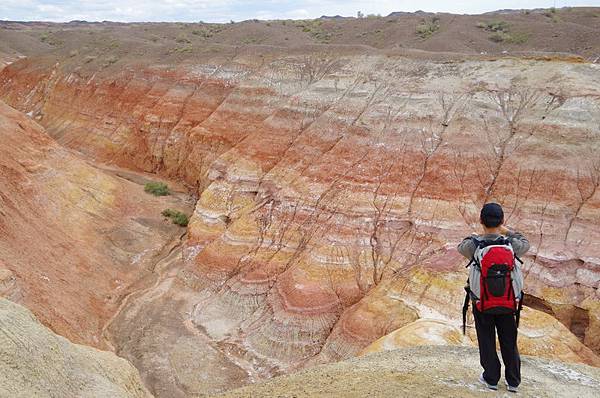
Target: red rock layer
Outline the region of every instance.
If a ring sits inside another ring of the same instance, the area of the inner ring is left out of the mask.
[[[28,60],[17,62],[0,72],[0,87],[6,100],[25,112],[32,112],[59,142],[103,160],[179,178],[198,187],[200,196],[188,233],[186,278],[198,280],[197,288],[209,292],[208,300],[197,305],[192,320],[215,338],[232,338],[247,351],[285,367],[298,365],[320,353],[334,359],[350,356],[381,336],[416,319],[411,307],[399,300],[391,318],[360,299],[376,294],[376,286],[422,264],[477,228],[477,210],[484,201],[497,200],[505,206],[508,224],[527,233],[533,245],[526,263],[528,293],[543,299],[548,311],[570,327],[578,307],[588,320],[574,322],[582,340],[597,351],[599,262],[600,254],[599,140],[597,134],[599,94],[595,65],[511,60],[438,63],[382,56],[346,57],[333,64],[324,54],[257,59],[247,57],[216,65],[129,69],[115,76],[81,76],[74,70]],[[452,268],[440,259],[439,272],[446,273]],[[446,304],[430,303],[437,311]],[[452,292],[453,300],[463,292]]]

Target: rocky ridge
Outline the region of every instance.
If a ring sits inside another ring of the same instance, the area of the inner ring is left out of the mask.
[[[13,398],[22,397],[62,397],[71,396],[95,398],[134,398],[151,397],[143,385],[136,369],[125,360],[111,353],[72,343],[63,337],[57,335],[39,323],[30,311],[23,307],[0,297],[0,396]]]

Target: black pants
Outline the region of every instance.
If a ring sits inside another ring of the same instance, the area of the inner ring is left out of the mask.
[[[500,344],[501,353],[505,368],[505,379],[509,385],[516,387],[520,384],[521,380],[520,367],[520,359],[517,344],[517,330],[515,317],[509,314],[505,315],[496,315],[484,314],[478,311],[474,306],[473,310],[480,355],[480,363],[484,370],[483,378],[490,384],[497,385],[500,378],[501,372],[501,365],[496,352],[496,329],[498,332],[498,337]]]

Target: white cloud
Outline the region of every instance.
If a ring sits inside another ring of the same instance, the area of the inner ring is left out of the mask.
[[[478,13],[497,9],[514,8],[535,8],[571,6],[600,6],[600,0],[490,0],[486,1],[476,0],[439,1],[429,0],[414,1],[398,0],[306,0],[302,1],[274,0],[140,0],[0,0],[0,19],[67,21],[75,19],[83,19],[91,21],[111,20],[118,21],[176,21],[191,22],[201,20],[219,22],[257,18],[264,19],[287,18],[314,18],[324,15],[334,15],[355,16],[359,10],[366,14],[379,14],[386,15],[394,11],[414,11],[418,10],[463,13]]]

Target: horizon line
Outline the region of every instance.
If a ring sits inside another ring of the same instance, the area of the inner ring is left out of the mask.
[[[228,21],[212,22],[200,20],[194,22],[173,20],[155,21],[145,20],[133,21],[111,20],[98,20],[76,19],[68,21],[45,20],[41,19],[37,20],[22,20],[0,19],[0,23],[49,23],[58,24],[81,23],[99,24],[106,23],[131,24],[141,23],[169,23],[192,24],[204,23],[205,24],[224,24],[252,22],[289,21],[294,21],[341,18],[346,19],[388,18],[398,13],[411,14],[442,14],[470,16],[507,12],[538,11],[552,9],[560,10],[565,9],[577,9],[600,8],[600,6],[562,6],[564,7],[530,8],[517,8],[499,9],[477,13],[457,13],[445,11],[427,11],[423,10],[407,11],[394,11],[386,15],[368,13],[361,17],[356,15],[346,16],[338,14],[334,15],[324,15],[314,18],[278,18],[272,19],[252,18],[236,21],[232,19]]]

